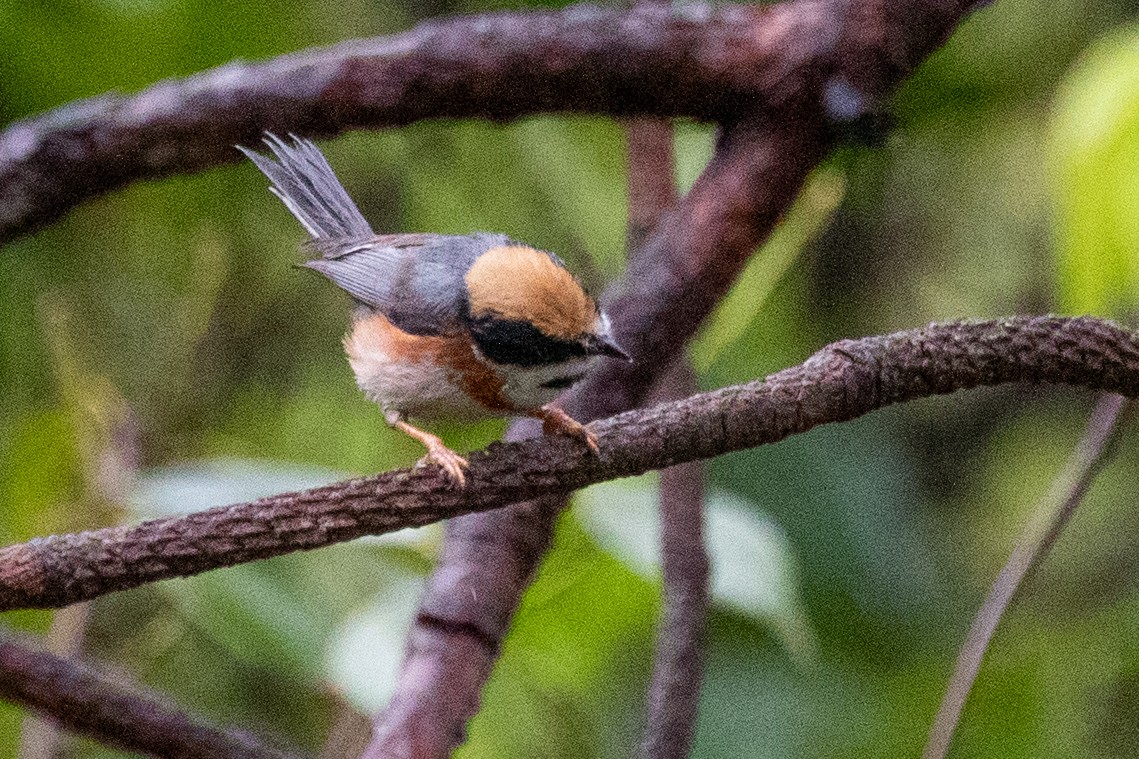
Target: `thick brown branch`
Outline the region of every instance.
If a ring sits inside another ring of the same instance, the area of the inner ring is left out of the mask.
[[[1064,383],[1139,397],[1139,335],[1096,318],[1016,317],[1007,320],[937,325],[880,337],[840,341],[820,351],[802,364],[758,381],[616,416],[594,424],[603,455],[596,458],[574,440],[557,436],[493,446],[472,455],[467,489],[457,492],[434,470],[403,470],[138,525],[42,538],[0,550],[0,610],[59,606],[156,581],[424,524],[525,499],[562,494],[595,483],[777,441],[825,423],[845,421],[893,403],[980,386],[1015,382]]]
[[[266,746],[249,734],[213,728],[173,707],[161,697],[138,686],[126,686],[122,677],[105,673],[93,667],[37,650],[19,641],[9,633],[0,629],[0,697],[40,713],[69,730],[126,750],[157,757],[178,757],[182,759],[284,759],[289,755]]]
[[[970,628],[923,752],[923,759],[943,759],[947,754],[958,722],[997,626],[1022,586],[1023,581],[1044,559],[1087,493],[1095,477],[1110,458],[1121,427],[1119,422],[1131,404],[1119,395],[1108,395],[1101,399],[1090,420],[1084,435],[1046,500],[1036,509],[1008,560],[991,587]]]
[[[650,7],[627,11],[577,5],[560,11],[490,14],[431,21],[397,36],[348,42],[335,47],[289,55],[258,64],[234,63],[180,80],[169,80],[131,96],[109,95],[76,103],[9,127],[0,137],[0,244],[43,226],[84,200],[140,179],[199,170],[240,159],[232,145],[257,143],[264,129],[317,136],[334,135],[353,128],[398,126],[424,119],[477,117],[501,120],[545,112],[678,116],[730,121],[750,111],[811,95],[804,82],[816,69],[834,30],[826,30],[821,0],[805,0],[775,8],[720,6]]]

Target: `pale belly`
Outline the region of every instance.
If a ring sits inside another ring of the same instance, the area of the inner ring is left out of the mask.
[[[376,316],[358,324],[345,340],[345,347],[359,387],[369,399],[381,406],[389,424],[402,418],[474,420],[498,416],[524,415],[552,401],[570,385],[585,374],[593,359],[585,358],[554,365],[524,368],[491,362],[471,351],[469,344],[438,337],[416,337],[395,329],[384,317]]]
[[[432,362],[415,362],[399,360],[381,351],[349,352],[349,359],[359,387],[368,399],[380,405],[390,424],[401,418],[415,418],[424,420],[449,419],[472,421],[497,415],[493,411],[473,400],[463,389],[456,371]]]

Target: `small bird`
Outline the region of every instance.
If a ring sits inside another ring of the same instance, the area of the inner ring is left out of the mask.
[[[476,233],[464,236],[417,233],[377,235],[359,211],[316,144],[291,134],[292,144],[268,132],[263,140],[276,159],[238,146],[271,181],[271,189],[312,236],[311,244],[322,256],[302,264],[321,273],[351,296],[356,305],[344,345],[359,388],[382,408],[386,422],[426,446],[425,462],[437,464],[453,487],[464,488],[468,462],[434,435],[410,424],[408,419],[477,419],[492,416],[527,416],[542,419],[544,432],[566,434],[580,439],[596,454],[598,450],[595,434],[551,403],[560,392],[581,380],[599,356],[630,360],[613,340],[608,318],[556,255],[513,240],[504,234]]]

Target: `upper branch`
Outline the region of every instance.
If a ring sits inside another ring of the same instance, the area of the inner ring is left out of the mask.
[[[310,490],[141,524],[37,539],[0,550],[0,610],[60,606],[150,582],[414,526],[540,496],[564,493],[595,483],[780,440],[823,423],[845,421],[889,404],[972,387],[1022,381],[1070,384],[1115,392],[1133,398],[1139,396],[1139,335],[1096,318],[1016,317],[1007,320],[937,325],[880,337],[841,341],[821,350],[802,364],[757,381],[642,410],[628,412],[593,424],[603,453],[599,459],[568,438],[548,437],[510,444],[498,443],[472,457],[466,490],[449,490],[447,481],[434,470],[402,470]]]
[[[510,118],[552,112],[690,117],[725,122],[820,95],[811,79],[839,64],[843,86],[827,89],[837,115],[858,111],[893,84],[944,37],[951,23],[978,0],[919,0],[883,11],[882,0],[859,2],[857,16],[845,22],[826,0],[799,0],[775,6],[642,6],[626,11],[576,5],[559,11],[499,13],[431,21],[396,36],[349,42],[252,64],[235,62],[185,78],[165,81],[134,95],[103,95],[8,126],[0,136],[0,244],[40,228],[87,199],[142,179],[195,171],[240,159],[232,145],[256,142],[265,129],[317,136],[338,134],[353,128],[397,126],[428,118]]]
[[[694,5],[679,8],[644,7],[629,11],[580,6],[557,11],[489,14],[431,21],[393,37],[358,40],[252,64],[236,62],[182,79],[167,80],[134,95],[104,95],[10,126],[0,136],[0,244],[45,225],[84,200],[140,179],[198,170],[240,159],[233,144],[257,142],[264,130],[331,136],[353,128],[397,126],[428,118],[511,118],[545,112],[678,116],[723,120],[806,93],[802,79],[825,51],[820,41],[833,38],[817,0],[772,8]]]

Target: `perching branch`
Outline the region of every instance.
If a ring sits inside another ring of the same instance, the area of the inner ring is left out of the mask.
[[[109,745],[155,757],[178,757],[182,759],[287,759],[291,755],[266,746],[250,734],[211,727],[171,706],[163,697],[137,686],[124,683],[123,678],[75,661],[61,658],[26,645],[0,629],[0,697],[41,713],[72,732],[94,737]]]
[[[0,610],[56,607],[156,581],[425,524],[526,499],[563,494],[596,483],[778,441],[825,423],[845,421],[894,403],[980,386],[1014,382],[1059,383],[1139,397],[1139,334],[1097,318],[1015,317],[1006,320],[934,325],[889,335],[836,342],[803,363],[758,381],[616,416],[594,424],[602,454],[598,459],[572,439],[556,436],[492,446],[471,456],[467,489],[449,490],[446,479],[435,470],[403,470],[136,525],[42,538],[0,549]]]
[[[1020,589],[1025,578],[1041,563],[1087,493],[1095,477],[1110,458],[1120,430],[1120,419],[1134,406],[1118,395],[1108,395],[1101,399],[1091,417],[1084,435],[1046,499],[1036,510],[1018,541],[1016,547],[991,587],[971,626],[932,728],[922,759],[943,759],[947,754],[958,722],[997,626]]]

